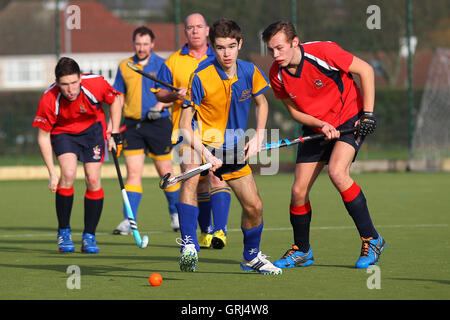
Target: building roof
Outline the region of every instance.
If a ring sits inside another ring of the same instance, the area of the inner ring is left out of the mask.
[[[55,29],[55,9],[41,1],[11,1],[0,13],[0,55],[51,54],[56,52]],[[100,3],[92,1],[84,1],[80,2],[69,2],[68,5],[77,5],[80,9],[80,29],[70,30],[70,53],[128,52],[132,51],[132,32],[138,26],[122,21]],[[173,23],[164,23],[159,22],[146,24],[155,33],[155,51],[175,51],[175,28]],[[65,42],[68,30],[66,28],[66,19],[73,17],[73,13],[65,14],[65,10],[60,10],[60,40],[62,53],[67,52]],[[186,41],[182,24],[179,24],[180,46]]]

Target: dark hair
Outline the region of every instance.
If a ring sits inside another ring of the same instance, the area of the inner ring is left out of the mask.
[[[287,21],[277,21],[277,22],[270,24],[263,32],[262,36],[263,40],[267,43],[274,35],[281,31],[285,33],[287,40],[290,41],[297,37],[296,30],[294,26],[291,22]]]
[[[213,23],[211,27],[210,26],[209,37],[211,42],[214,46],[215,39],[220,37],[221,38],[229,38],[236,39],[239,43],[242,38],[242,34],[241,29],[237,23],[232,20],[224,18],[221,18]]]
[[[55,68],[55,74],[56,80],[58,80],[62,77],[68,75],[76,74],[80,75],[81,73],[80,68],[77,62],[74,60],[70,58],[66,57],[61,57],[63,58],[60,58]]]
[[[133,35],[133,40],[134,42],[137,34],[144,35],[149,35],[151,39],[151,41],[154,41],[155,37],[155,36],[152,30],[149,28],[145,26],[141,26],[134,30]]]

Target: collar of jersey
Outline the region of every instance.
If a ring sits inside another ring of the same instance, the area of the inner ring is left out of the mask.
[[[301,44],[299,44],[299,46],[301,53],[301,60],[297,69],[297,70],[295,74],[290,73],[286,67],[282,67],[282,69],[284,69],[286,73],[288,73],[290,76],[300,78],[303,66],[304,60],[304,50]]]
[[[154,55],[152,51],[149,58],[150,59],[148,59],[146,64],[144,65],[142,65],[142,67],[147,66],[153,58]],[[132,57],[133,60],[133,62],[135,65],[140,63],[139,62],[139,61],[136,54]]]
[[[225,72],[220,64],[217,60],[218,59],[214,59],[212,62],[212,63],[215,67],[218,73],[221,78],[221,80],[231,80],[235,79],[237,81],[239,78],[239,73],[241,68],[239,68],[239,60],[236,61],[237,66],[235,67],[237,68],[235,77],[231,78],[233,79],[228,78],[228,76]]]
[[[183,55],[187,55],[190,53],[187,42],[182,48],[180,52]],[[208,48],[206,53],[208,57],[214,56],[215,54],[210,45],[208,43],[207,46]]]

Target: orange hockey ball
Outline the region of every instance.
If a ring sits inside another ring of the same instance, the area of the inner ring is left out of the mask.
[[[158,273],[152,273],[149,278],[149,283],[153,286],[158,286],[162,283],[163,279],[161,275]]]

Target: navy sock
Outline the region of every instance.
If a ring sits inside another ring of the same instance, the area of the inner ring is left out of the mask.
[[[83,233],[89,233],[95,235],[96,228],[100,219],[101,214],[103,206],[104,194],[102,187],[101,189],[95,191],[87,190],[85,195],[84,202],[84,207],[85,211],[84,220],[85,227]]]
[[[360,187],[354,182],[352,186],[348,189],[341,193],[342,198],[345,206],[349,214],[352,218],[358,230],[360,237],[365,238],[369,238],[371,237],[375,239],[378,238],[378,234],[373,225],[367,205],[366,199]]]
[[[290,221],[293,228],[294,238],[294,242],[301,252],[306,252],[309,250],[310,246],[309,238],[310,234],[310,225],[312,212],[309,200],[305,205],[295,207],[297,206],[290,205]]]
[[[73,187],[69,188],[58,188],[57,189],[55,201],[56,209],[58,224],[58,229],[64,229],[70,227],[70,221],[72,206],[73,206],[74,192]]]

